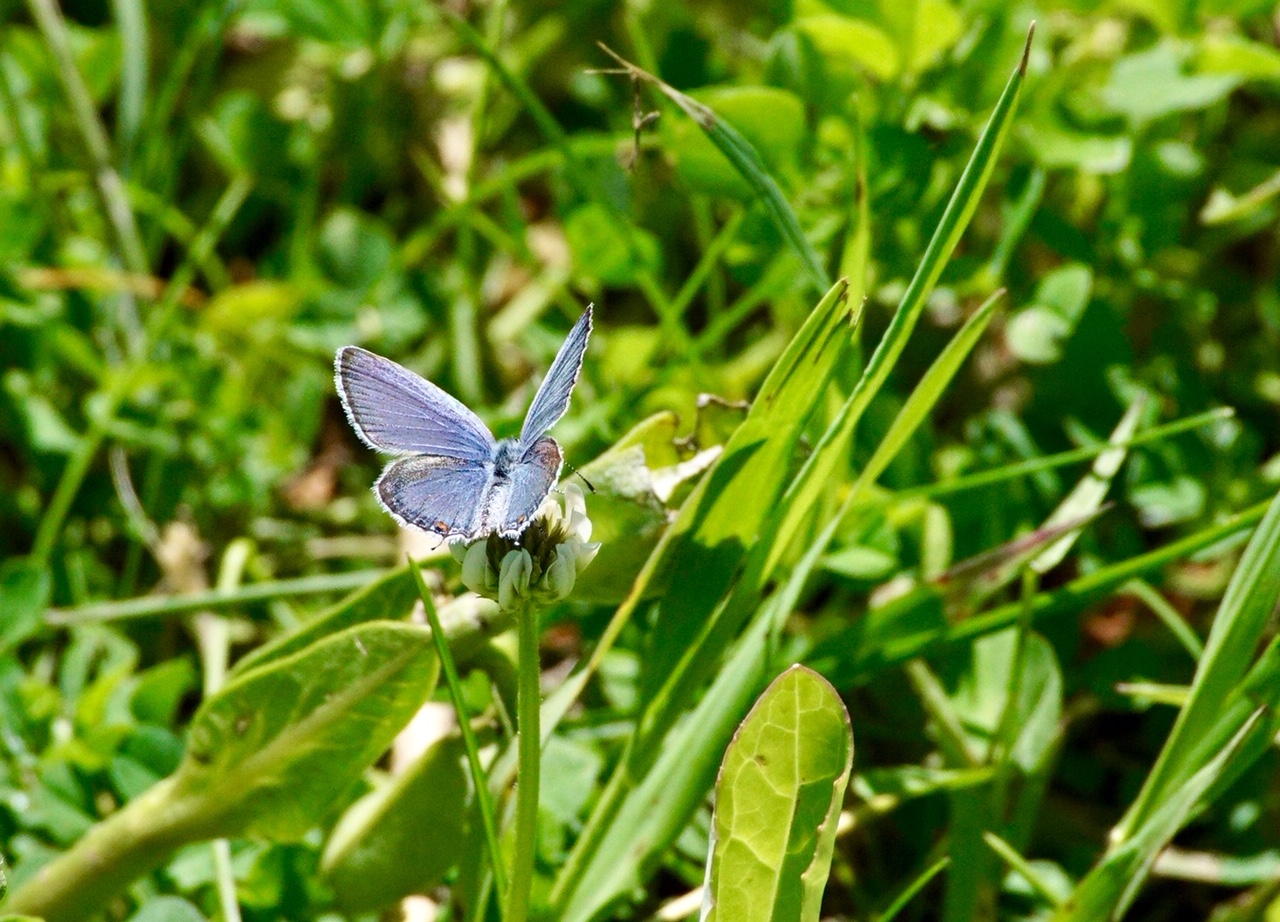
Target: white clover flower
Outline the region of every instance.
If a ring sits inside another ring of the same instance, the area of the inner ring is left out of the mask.
[[[482,596],[496,600],[503,611],[512,611],[530,602],[545,606],[569,596],[578,577],[593,560],[600,547],[599,542],[591,542],[592,524],[587,515],[585,499],[580,487],[571,483],[547,496],[528,527],[517,540],[494,534],[470,543],[457,542],[450,545],[451,554],[462,564],[462,582],[471,590]]]

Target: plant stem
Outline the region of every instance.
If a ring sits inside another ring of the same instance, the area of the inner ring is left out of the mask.
[[[108,423],[119,403],[119,387],[110,386],[107,397],[108,405],[100,415],[92,419],[75,450],[69,458],[53,494],[38,526],[30,558],[41,567],[47,564],[60,536],[65,519],[94,458],[105,437]]]
[[[480,812],[495,885],[501,898],[505,898],[507,891],[506,873],[498,838],[496,814],[490,795],[487,778],[480,761],[479,749],[466,704],[457,667],[429,588],[416,561],[409,557],[408,566],[416,581],[441,665],[455,709],[475,788],[476,802]]]
[[[517,740],[519,765],[516,790],[515,851],[504,922],[525,922],[529,909],[536,844],[541,747],[539,722],[541,701],[540,690],[539,624],[537,609],[529,606],[517,614],[519,644],[518,722]]]

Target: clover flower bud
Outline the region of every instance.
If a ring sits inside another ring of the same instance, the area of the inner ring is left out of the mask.
[[[562,492],[549,494],[536,513],[531,523],[517,540],[493,534],[468,544],[460,542],[450,546],[451,553],[460,562],[463,585],[480,595],[496,600],[503,611],[510,611],[529,603],[544,606],[564,598],[572,591],[578,577],[595,557],[601,545],[590,541],[592,528],[581,489],[575,484],[565,484]]]

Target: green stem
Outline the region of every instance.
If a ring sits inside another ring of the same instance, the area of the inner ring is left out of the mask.
[[[524,922],[528,916],[536,847],[540,761],[541,751],[539,720],[541,706],[538,613],[531,605],[517,615],[519,644],[518,732],[517,737],[519,764],[516,795],[515,848],[511,882],[504,922]]]
[[[506,874],[498,841],[496,814],[490,795],[487,779],[480,760],[478,743],[471,722],[457,667],[430,590],[416,561],[409,557],[409,567],[417,585],[450,694],[453,701],[472,776],[485,835],[485,843],[489,853],[494,881],[501,898],[507,893]]]
[[[46,623],[56,626],[68,626],[93,622],[109,622],[147,617],[170,616],[201,610],[217,611],[258,602],[353,590],[363,587],[389,574],[391,570],[380,568],[349,572],[264,581],[226,591],[210,590],[166,596],[148,596],[111,602],[95,603],[72,608],[52,609],[46,613]]]
[[[108,421],[114,413],[118,401],[113,394],[110,398],[110,405],[102,414],[91,422],[63,471],[49,504],[41,518],[34,541],[30,558],[41,567],[47,564],[59,537],[66,517],[93,460],[105,436]]]

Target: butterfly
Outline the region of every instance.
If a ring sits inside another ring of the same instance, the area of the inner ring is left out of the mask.
[[[565,413],[580,372],[592,325],[592,308],[590,304],[567,336],[530,406],[518,437],[496,440],[478,416],[442,389],[395,362],[357,346],[341,347],[335,357],[335,385],[351,426],[364,443],[378,451],[402,456],[388,463],[372,488],[381,505],[397,522],[446,537],[473,539],[493,533],[518,539],[558,479],[564,458],[559,444],[545,434]]]

